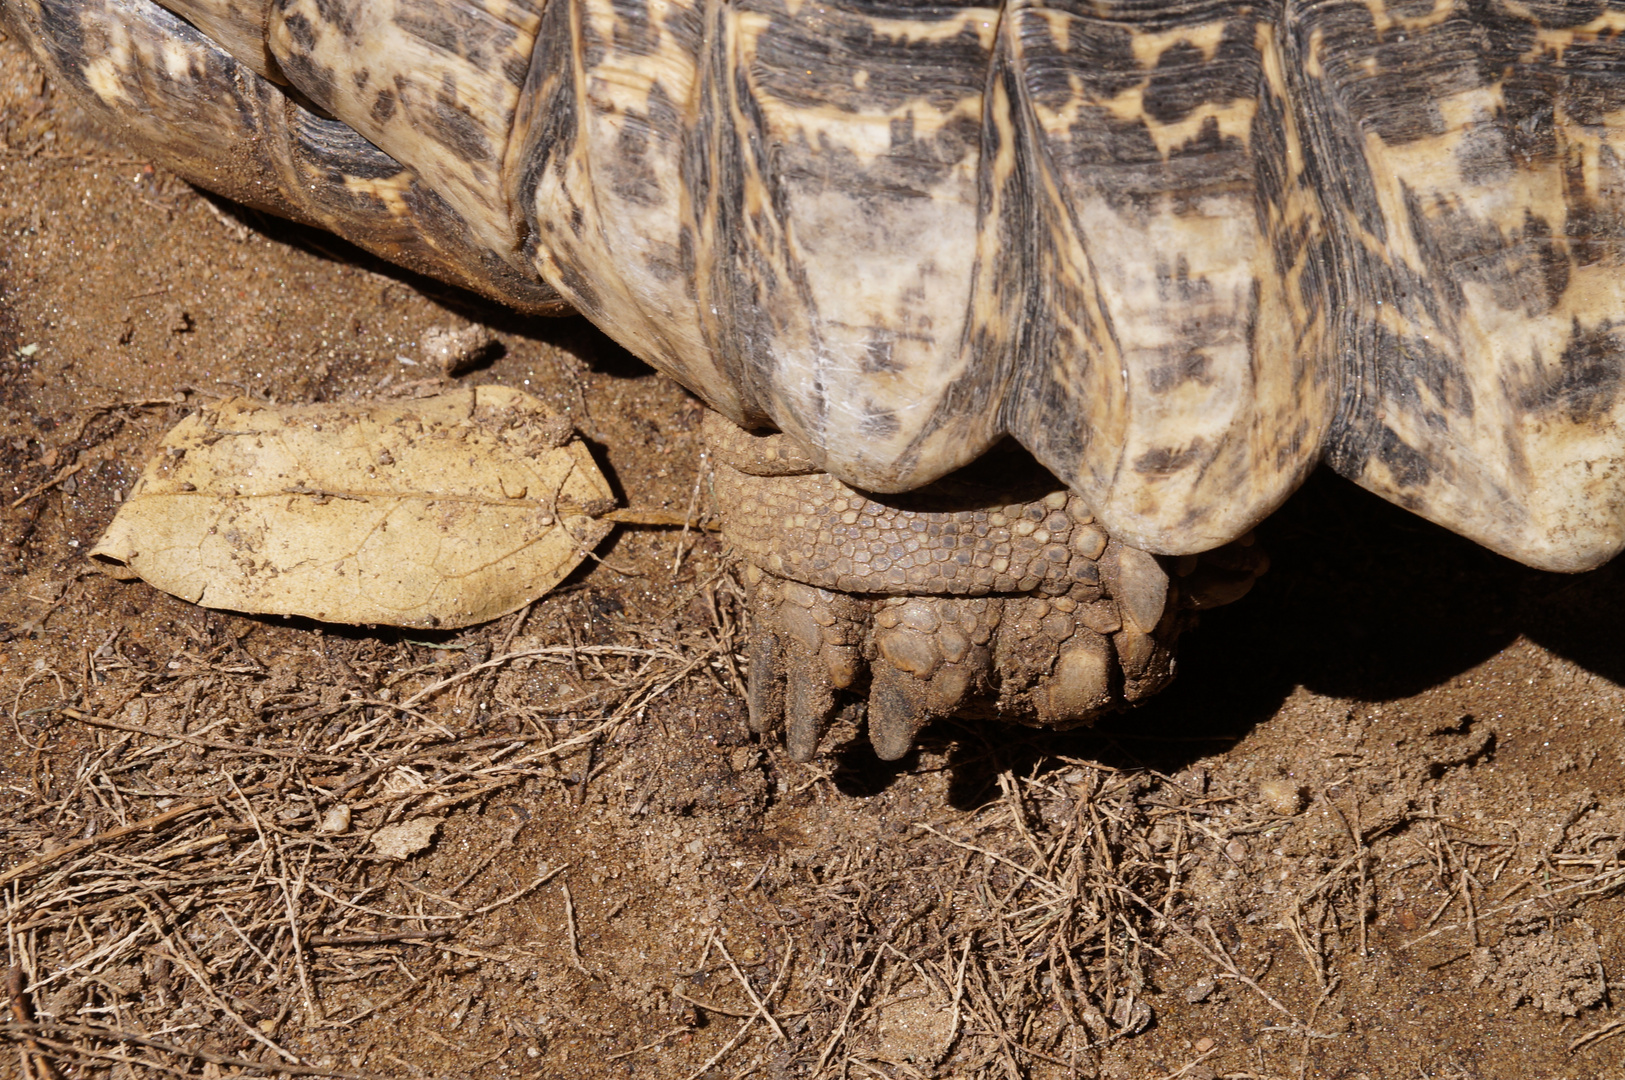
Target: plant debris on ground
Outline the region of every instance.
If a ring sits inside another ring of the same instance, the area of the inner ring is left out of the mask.
[[[1620,1080],[1625,1051],[1625,692],[1625,578],[1613,567],[1571,579],[1520,569],[1330,479],[1314,480],[1259,532],[1275,567],[1245,602],[1211,614],[1184,642],[1177,685],[1149,706],[1077,734],[938,723],[904,762],[881,764],[866,747],[861,706],[850,702],[809,766],[746,727],[740,594],[716,534],[684,525],[711,513],[695,401],[576,320],[528,321],[373,261],[329,237],[221,203],[122,151],[63,100],[13,42],[0,41],[0,894],[7,974],[0,1075],[34,1078],[272,1077],[1026,1078],[1148,1080],[1557,1076]],[[460,379],[520,387],[571,420],[608,476],[629,520],[555,592],[514,615],[454,633],[360,628],[207,611],[96,571],[85,559],[166,428],[209,401],[345,402],[468,384]],[[418,362],[446,325],[484,327],[474,371]]]

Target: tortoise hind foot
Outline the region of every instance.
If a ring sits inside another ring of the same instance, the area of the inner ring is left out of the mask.
[[[1075,727],[1155,693],[1173,676],[1173,644],[1195,610],[1238,598],[1264,568],[1262,554],[1244,540],[1212,558],[1160,559],[1112,540],[1049,474],[1014,455],[983,463],[905,496],[876,496],[858,492],[819,471],[783,436],[754,437],[715,417],[706,421],[725,533],[744,560],[750,619],[749,711],[752,729],[764,735],[783,724],[791,759],[810,761],[843,693],[866,696],[870,740],[881,759],[906,756],[920,730],[933,719],[961,714],[1054,728]]]

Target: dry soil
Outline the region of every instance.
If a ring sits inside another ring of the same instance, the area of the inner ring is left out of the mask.
[[[1260,531],[1275,565],[1253,594],[1186,637],[1177,687],[1133,714],[1069,735],[940,723],[906,761],[883,765],[865,748],[861,710],[851,708],[807,767],[745,731],[738,587],[712,533],[624,527],[559,590],[520,615],[458,634],[425,635],[211,612],[97,572],[84,559],[163,430],[205,401],[238,394],[286,403],[411,395],[446,384],[420,349],[430,328],[480,323],[496,334],[499,355],[455,381],[522,385],[571,417],[630,507],[709,510],[694,400],[578,319],[530,320],[376,262],[336,240],[219,203],[124,150],[62,99],[13,41],[0,43],[0,882],[10,1003],[0,1075],[120,1077],[268,1075],[427,1077],[1064,1077],[1625,1078],[1625,663],[1620,566],[1568,578],[1526,570],[1320,474]],[[402,859],[373,841],[399,824],[430,842]]]

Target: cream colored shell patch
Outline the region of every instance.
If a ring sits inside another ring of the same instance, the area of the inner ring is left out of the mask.
[[[91,557],[105,565],[204,606],[257,613],[295,615],[339,623],[455,628],[485,621],[517,609],[545,594],[574,568],[612,527],[598,518],[613,507],[613,495],[585,446],[572,438],[568,424],[527,394],[497,385],[415,400],[271,407],[240,398],[209,406],[178,424],[166,436]]]

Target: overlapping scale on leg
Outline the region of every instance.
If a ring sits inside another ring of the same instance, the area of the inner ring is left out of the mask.
[[[868,726],[871,743],[880,759],[896,760],[909,752],[918,733],[932,720],[954,714],[975,694],[987,694],[992,686],[992,647],[1004,605],[998,598],[967,600],[930,596],[888,598],[878,602],[873,610],[870,643],[871,686],[868,698]]]
[[[521,273],[474,239],[464,218],[415,172],[368,143],[347,126],[309,112],[174,14],[145,0],[16,0],[21,26],[46,68],[141,150],[195,182],[248,205],[336,232],[374,253],[413,270],[467,287],[526,311],[553,314],[564,307],[555,292],[532,275]]]
[[[1376,493],[1515,559],[1547,569],[1577,571],[1604,563],[1625,545],[1625,79],[1625,14],[1610,7],[1548,2],[1478,5],[1444,3],[1417,10],[1353,0],[1323,0],[1287,6],[1302,83],[1300,105],[1335,208],[1341,349],[1353,360],[1328,458],[1336,469]]]
[[[919,491],[889,497],[859,492],[825,473],[792,474],[747,472],[723,460],[716,465],[714,483],[727,535],[765,569],[777,575],[848,593],[979,596],[1040,590],[1063,592],[1078,584],[1097,585],[1108,538],[1080,498],[1054,489],[1054,480],[1020,455],[1002,454],[994,460],[977,463],[971,476],[952,476]],[[707,418],[707,433],[723,422]]]

